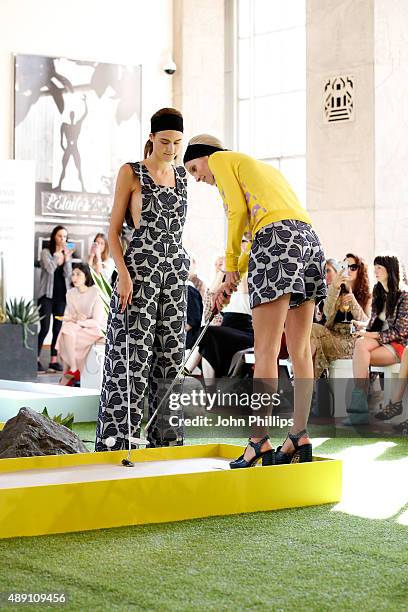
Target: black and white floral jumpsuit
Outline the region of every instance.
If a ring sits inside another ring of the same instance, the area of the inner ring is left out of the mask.
[[[139,437],[145,397],[148,391],[149,416],[154,412],[159,400],[158,387],[162,381],[173,379],[181,364],[184,357],[186,301],[186,284],[190,262],[182,243],[182,232],[186,216],[187,196],[187,181],[185,168],[179,167],[174,168],[176,184],[174,188],[156,185],[144,164],[131,162],[131,167],[140,180],[142,196],[142,208],[139,228],[135,229],[124,257],[125,262],[133,283],[132,304],[128,306],[129,349],[131,416],[131,436]],[[96,435],[96,451],[127,449],[128,441],[126,365],[126,342],[125,315],[120,312],[119,295],[114,290],[108,321],[103,380]],[[168,418],[161,416],[153,422],[148,433],[148,438],[151,446],[159,446],[184,443],[182,427],[170,426]],[[109,436],[116,439],[115,445],[109,449],[104,442]],[[125,221],[133,229],[134,225],[128,208]]]

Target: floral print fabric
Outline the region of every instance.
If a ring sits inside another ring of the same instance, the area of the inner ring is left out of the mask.
[[[285,220],[269,224],[257,232],[253,241],[250,256],[248,272],[248,283],[251,309],[261,304],[273,301],[285,294],[291,294],[290,308],[295,308],[307,300],[319,300],[326,297],[326,287],[324,271],[325,257],[318,236],[309,224],[295,220]]]

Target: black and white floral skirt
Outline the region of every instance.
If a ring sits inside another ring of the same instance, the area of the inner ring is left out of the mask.
[[[327,292],[324,273],[325,258],[320,241],[316,233],[309,224],[295,220],[284,220],[269,224],[256,233],[251,250],[248,271],[248,283],[251,309],[263,303],[271,302],[285,294],[291,294],[290,308],[297,307],[307,300],[318,301],[326,297]]]

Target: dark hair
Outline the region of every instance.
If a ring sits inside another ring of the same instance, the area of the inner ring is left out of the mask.
[[[362,308],[365,309],[370,298],[371,298],[371,294],[369,284],[368,267],[366,262],[360,257],[352,253],[347,253],[345,258],[352,258],[359,267],[357,273],[356,280],[354,284],[353,293],[357,301]]]
[[[388,292],[385,291],[383,285],[379,282],[376,283],[373,289],[373,308],[378,317],[386,304],[386,315],[387,317],[391,315],[396,305],[401,293],[400,288],[400,264],[396,255],[377,255],[374,260],[374,265],[380,265],[387,269],[388,277],[387,283],[388,287]]]
[[[67,233],[67,229],[64,226],[60,225],[56,225],[58,226],[54,227],[51,233],[49,244],[49,249],[51,254],[54,255],[54,254],[56,250],[56,243],[55,239],[56,235],[60,230],[65,230]]]
[[[81,262],[73,264],[73,270],[78,269],[84,273],[85,277],[85,285],[89,287],[95,284],[94,283],[94,282],[91,274],[89,265]]]
[[[164,115],[172,114],[178,116],[182,118],[182,114],[178,110],[168,107],[170,108],[163,108],[158,110],[151,118],[151,122],[160,117]],[[144,157],[145,159],[151,155],[153,150],[153,142],[149,139],[146,143],[144,149]]]
[[[103,239],[105,243],[105,246],[103,252],[101,253],[101,257],[102,261],[106,261],[108,259],[109,255],[109,246],[107,238],[105,234],[101,232],[100,232],[98,233],[97,233],[94,239],[94,243],[99,238]]]

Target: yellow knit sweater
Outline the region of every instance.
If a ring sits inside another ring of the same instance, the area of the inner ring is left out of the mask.
[[[209,158],[209,167],[215,178],[216,183],[222,197],[228,220],[228,232],[226,252],[226,271],[234,271],[238,270],[242,273],[248,268],[249,250],[241,256],[241,242],[243,234],[249,231],[253,239],[259,230],[273,222],[284,220],[297,220],[311,224],[311,220],[307,212],[301,205],[292,189],[282,174],[272,166],[241,153],[226,151],[221,151],[212,154]]]

